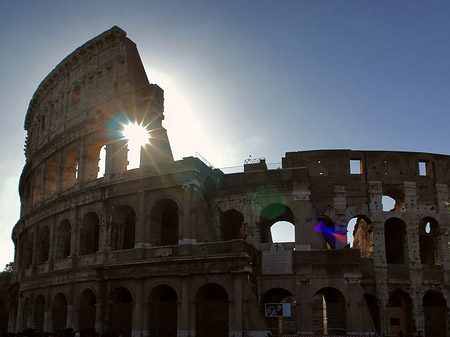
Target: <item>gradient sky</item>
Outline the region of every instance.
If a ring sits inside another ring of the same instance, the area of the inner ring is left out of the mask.
[[[0,111],[2,119],[1,137],[0,238],[0,269],[13,258],[13,246],[10,239],[11,231],[19,216],[18,180],[24,164],[23,144],[26,135],[23,125],[29,101],[41,81],[64,58],[82,44],[115,25],[120,26],[137,45],[150,82],[159,84],[165,91],[165,122],[174,155],[178,159],[197,151],[217,168],[241,165],[246,157],[266,157],[269,163],[279,163],[285,152],[316,149],[393,150],[440,153],[450,155],[450,18],[450,1],[381,0],[275,1],[253,0],[202,1],[192,0],[141,1],[135,0],[126,1],[0,0]]]

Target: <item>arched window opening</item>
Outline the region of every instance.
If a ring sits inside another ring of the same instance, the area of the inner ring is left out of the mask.
[[[34,178],[33,189],[33,204],[35,204],[38,202],[39,202],[41,194],[41,188],[42,176],[41,172],[37,172]]]
[[[150,307],[149,313],[150,333],[151,336],[177,336],[177,304],[178,298],[174,289],[166,285],[162,285],[155,288],[151,293],[149,299]]]
[[[291,242],[295,242],[295,226],[291,223],[287,221],[277,221],[277,222],[273,224],[270,228],[271,235],[273,243]]]
[[[95,143],[88,147],[86,159],[85,163],[84,163],[86,179],[88,181],[95,180],[95,179],[103,177],[105,173],[106,153],[106,145],[103,143]]]
[[[221,222],[223,234],[223,240],[228,241],[234,239],[245,239],[245,233],[244,218],[242,214],[236,210],[232,209],[225,212],[221,214]]]
[[[45,197],[48,198],[54,195],[56,191],[57,179],[57,163],[55,162],[51,162],[49,166],[47,171],[47,175],[45,177]]]
[[[344,226],[336,226],[333,221],[328,218],[324,217],[317,217],[317,224],[315,228],[315,232],[322,233],[323,238],[328,249],[338,249],[343,248],[347,244],[346,227]]]
[[[60,293],[58,294],[57,294],[53,302],[52,310],[53,330],[54,332],[58,332],[62,330],[66,327],[67,317],[67,301],[65,296],[61,293]]]
[[[112,246],[116,249],[130,249],[134,248],[135,244],[135,229],[136,215],[134,210],[129,206],[119,206],[115,212],[113,220],[112,237]]]
[[[109,330],[114,332],[125,337],[131,337],[132,321],[132,297],[130,292],[124,287],[120,287],[115,289],[111,294],[111,304],[109,314],[109,319],[110,325]]]
[[[199,289],[196,295],[196,337],[208,337],[212,336],[219,337],[229,337],[229,328],[228,293],[223,287],[217,284],[211,283],[205,285]]]
[[[66,258],[70,255],[71,243],[71,227],[70,222],[66,219],[61,222],[58,227],[56,235],[56,240],[55,259],[58,260]]]
[[[346,335],[346,309],[344,296],[337,290],[333,288],[323,288],[316,293],[313,298],[313,328],[314,334],[331,335]]]
[[[100,228],[99,219],[96,213],[92,212],[86,214],[82,222],[80,230],[80,254],[84,255],[96,253],[99,249],[99,238]]]
[[[98,165],[98,169],[97,178],[99,178],[104,177],[106,168],[106,145],[105,145],[101,147],[99,155]]]
[[[397,218],[389,218],[385,223],[385,245],[386,259],[387,263],[400,264],[406,263],[408,261],[407,250],[406,248],[407,246],[406,225],[403,221]]]
[[[44,297],[41,295],[36,299],[35,303],[34,318],[34,323],[35,329],[37,333],[42,333],[44,329],[45,308],[45,301]]]
[[[402,201],[402,196],[398,193],[392,193],[394,194],[384,195],[382,197],[382,210],[386,212],[392,211],[399,212],[405,212],[406,210],[405,204],[403,200]]]
[[[442,337],[447,337],[447,314],[448,310],[446,301],[441,294],[437,293],[429,293],[424,296],[423,301],[424,312],[425,320],[425,336]]]
[[[437,249],[438,245],[438,240],[439,226],[436,220],[430,217],[426,217],[420,221],[419,226],[419,236],[420,256],[422,264],[437,265],[441,265],[440,257]]]
[[[400,331],[402,331],[404,335],[410,335],[411,329],[411,319],[412,315],[411,308],[411,303],[410,299],[408,295],[400,291],[396,291],[389,296],[388,304],[389,322],[390,333],[393,335],[399,335]]]
[[[350,248],[359,249],[361,250],[361,257],[369,257],[373,256],[373,249],[374,245],[373,240],[373,228],[370,219],[364,216],[356,216],[349,221],[347,227],[347,242]]]
[[[377,333],[380,333],[381,329],[380,320],[380,311],[376,299],[373,295],[366,293],[364,295],[364,299],[366,303],[370,313],[372,319],[374,332],[375,331],[377,331]]]
[[[264,208],[261,213],[261,218],[260,231],[261,243],[273,243],[273,239],[272,235],[271,230],[272,225],[280,221],[290,222],[288,223],[294,224],[294,217],[293,213],[289,207],[284,204],[278,203],[274,203]],[[294,240],[295,243],[295,237]]]
[[[297,331],[297,318],[296,301],[294,296],[290,292],[285,289],[279,288],[275,288],[267,291],[262,298],[261,302],[263,306],[263,310],[266,321],[270,329],[273,334],[295,334]]]
[[[38,258],[37,263],[40,264],[44,263],[44,262],[48,261],[49,257],[50,237],[50,231],[48,227],[46,226],[40,230],[39,236],[38,247]]]
[[[78,176],[78,152],[76,151],[70,151],[66,157],[63,174],[63,188],[64,190],[72,187],[76,184]]]
[[[89,289],[85,289],[81,295],[79,311],[79,327],[80,331],[85,332],[91,332],[95,331],[96,315],[96,308],[97,300],[95,295],[93,291]]]
[[[155,244],[164,245],[173,245],[178,244],[178,237],[179,215],[179,210],[178,206],[174,200],[168,199],[163,199],[156,203],[152,210],[151,214],[151,218],[155,231],[154,236],[161,239]]]

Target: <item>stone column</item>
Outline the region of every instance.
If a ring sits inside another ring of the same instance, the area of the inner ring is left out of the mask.
[[[96,309],[95,330],[100,334],[102,334],[104,331],[103,320],[102,321],[103,309],[103,305],[100,301],[95,305]]]
[[[132,333],[132,337],[139,337],[143,335],[143,312],[142,308],[143,304],[143,280],[138,278],[135,282],[135,295],[136,293],[133,309]]]
[[[15,328],[13,332],[20,332],[22,329],[22,310],[23,300],[21,295],[19,292],[18,297],[18,304],[17,315],[16,319]]]
[[[190,287],[189,277],[185,275],[182,279],[181,305],[181,310],[179,322],[181,321],[180,327],[178,330],[178,337],[188,337],[194,324],[191,320],[192,319],[196,320],[192,309],[195,304],[195,301],[191,304],[189,295]]]
[[[298,320],[297,329],[299,334],[313,334],[313,295],[310,291],[310,279],[303,277],[298,279],[299,291],[300,297],[296,298],[297,302],[297,314]]]
[[[243,323],[243,297],[242,278],[242,274],[235,274],[234,285],[234,322],[234,337],[242,337]]]
[[[145,222],[145,214],[146,210],[145,203],[145,192],[138,192],[138,207],[137,211],[135,224],[136,228],[135,233],[135,247],[143,247],[144,243],[148,242],[145,227],[146,229]]]

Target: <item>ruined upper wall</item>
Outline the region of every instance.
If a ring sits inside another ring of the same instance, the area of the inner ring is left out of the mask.
[[[135,43],[126,37],[126,33],[121,29],[115,26],[82,45],[67,57],[41,82],[30,103],[25,120],[25,128],[28,134],[25,146],[27,161],[31,152],[36,152],[57,136],[80,123],[101,117],[101,115],[110,114],[135,102],[120,101],[129,93],[138,91],[141,96],[148,96],[154,98],[159,104],[162,110],[163,98],[163,92],[157,85],[150,85],[138,53]]]
[[[320,176],[329,177],[329,178],[361,175],[370,181],[381,181],[387,183],[394,183],[406,181],[420,183],[426,179],[432,179],[434,183],[441,184],[450,184],[450,157],[444,155],[415,152],[375,151],[329,150],[313,151],[288,152],[282,160],[283,168],[305,167],[309,167],[309,174],[311,177]],[[351,173],[350,168],[350,161],[353,160],[353,165],[360,161],[360,173]],[[424,168],[425,172],[418,168]]]

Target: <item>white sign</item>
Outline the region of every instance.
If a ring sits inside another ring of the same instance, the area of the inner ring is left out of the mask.
[[[265,303],[265,317],[289,317],[291,316],[290,303]]]

